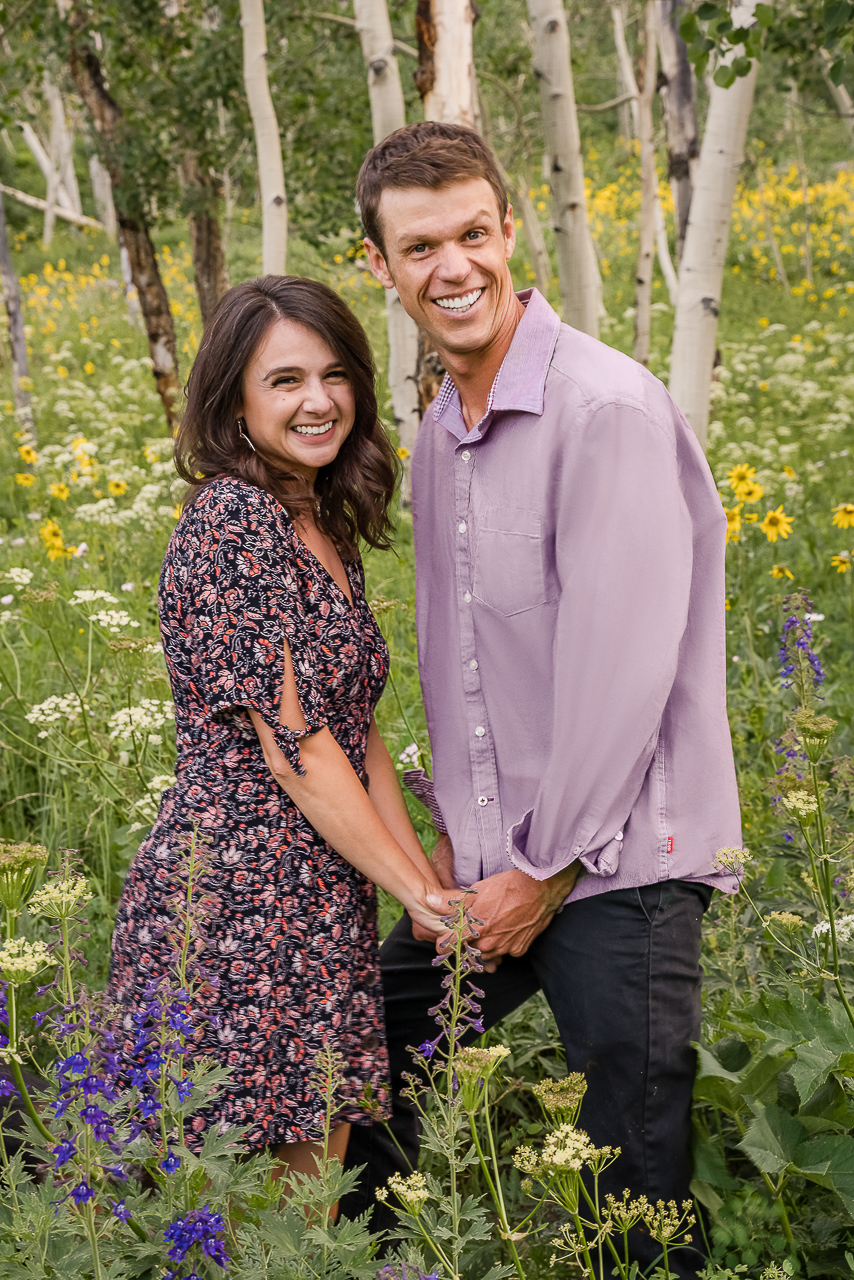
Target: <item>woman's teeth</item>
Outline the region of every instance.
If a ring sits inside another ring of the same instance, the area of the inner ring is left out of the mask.
[[[438,305],[444,309],[449,310],[463,311],[469,309],[479,298],[483,290],[479,288],[463,296],[454,298],[441,298],[435,299]]]
[[[305,425],[294,426],[292,430],[299,434],[306,436],[314,436],[327,433],[331,428],[335,424],[331,421],[317,426]]]

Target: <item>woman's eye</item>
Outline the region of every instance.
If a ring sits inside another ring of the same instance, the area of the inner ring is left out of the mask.
[[[296,382],[296,378],[289,376],[285,376],[276,379],[272,384],[275,388],[282,387],[291,388]]]

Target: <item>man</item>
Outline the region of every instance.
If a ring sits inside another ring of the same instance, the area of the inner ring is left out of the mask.
[[[445,885],[476,888],[487,1027],[542,987],[553,1011],[571,1070],[584,1071],[588,1085],[580,1122],[596,1144],[622,1147],[604,1188],[678,1201],[688,1196],[690,1112],[700,1014],[699,924],[714,887],[735,892],[736,880],[714,868],[716,850],[740,844],[738,801],[725,705],[724,514],[702,450],[663,387],[642,365],[564,325],[536,289],[515,294],[508,265],[516,241],[513,217],[492,155],[477,134],[462,127],[424,122],[397,131],[368,153],[357,188],[371,270],[386,288],[393,288],[440,356],[448,375],[420,427],[412,467],[419,661],[432,752],[436,804],[445,828],[434,855]],[[406,1049],[435,1035],[428,1011],[440,998],[432,947],[403,917],[383,946],[382,961],[393,1087],[412,1064]],[[365,1192],[381,1185],[404,1161],[378,1125],[352,1132],[348,1163],[366,1163]],[[392,1129],[414,1164],[419,1130],[411,1109],[397,1097]],[[639,1237],[633,1246],[643,1268],[659,1253],[653,1241]],[[699,1255],[683,1252],[680,1275],[693,1275]]]

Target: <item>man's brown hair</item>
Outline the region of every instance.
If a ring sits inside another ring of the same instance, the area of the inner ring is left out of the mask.
[[[362,165],[357,182],[357,201],[367,237],[386,255],[379,209],[383,190],[423,188],[438,190],[456,183],[482,178],[488,182],[495,194],[502,221],[509,207],[506,192],[495,158],[490,149],[477,132],[467,127],[448,123],[428,121],[405,126],[391,133],[368,153]]]

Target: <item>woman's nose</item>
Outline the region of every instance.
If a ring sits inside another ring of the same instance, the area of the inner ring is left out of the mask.
[[[317,414],[325,413],[335,406],[329,392],[322,379],[311,379],[306,386],[301,408],[306,412]]]

